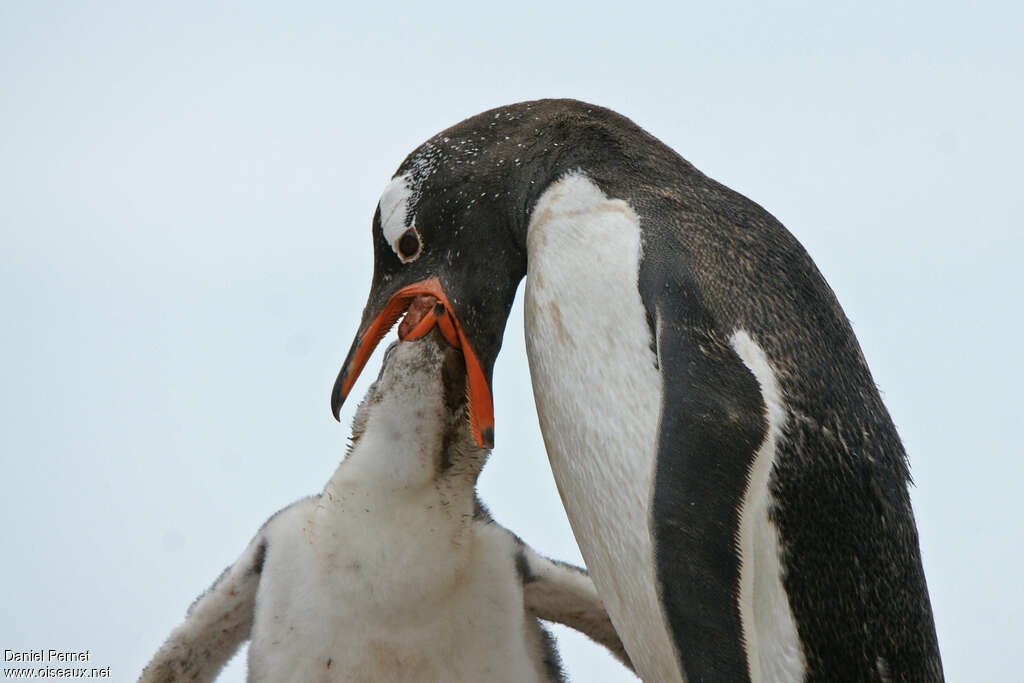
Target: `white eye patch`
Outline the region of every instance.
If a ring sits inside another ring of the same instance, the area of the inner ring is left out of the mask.
[[[421,252],[421,240],[414,224],[406,225],[406,220],[409,214],[409,201],[412,196],[410,174],[404,174],[393,179],[383,191],[380,201],[380,218],[382,230],[385,239],[402,262],[406,263],[415,260]]]

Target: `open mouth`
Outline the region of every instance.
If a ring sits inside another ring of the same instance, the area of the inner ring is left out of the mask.
[[[458,321],[438,279],[433,277],[403,288],[395,293],[366,330],[338,379],[332,397],[332,407],[337,418],[342,403],[378,344],[404,313],[405,318],[400,325],[398,333],[401,340],[415,340],[425,335],[436,326],[448,344],[462,351],[466,368],[466,392],[471,430],[478,445],[483,448],[492,448],[494,419],[491,392],[482,368]]]
[[[429,294],[419,294],[412,300],[398,329],[399,340],[410,341],[418,339],[425,335],[437,326],[446,342],[459,349],[460,345],[452,317],[445,305],[434,296]]]

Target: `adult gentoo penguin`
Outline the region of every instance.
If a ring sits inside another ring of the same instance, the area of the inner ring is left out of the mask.
[[[241,556],[190,609],[186,622],[172,633],[140,677],[144,683],[212,680],[243,641],[250,637],[249,681],[472,681],[563,681],[557,651],[537,618],[556,621],[577,628],[628,662],[594,587],[583,570],[546,559],[492,521],[475,496],[475,483],[488,453],[473,441],[466,423],[465,372],[460,353],[434,334],[421,341],[402,343],[393,348],[381,375],[357,411],[349,454],[319,496],[302,500],[278,513],[263,526]]]
[[[479,444],[493,440],[492,371],[516,288],[524,275],[527,347],[539,420],[558,487],[587,566],[637,670],[646,681],[732,681],[941,680],[941,663],[908,493],[908,460],[851,328],[833,293],[797,240],[762,207],[708,177],[627,118],[606,109],[572,100],[544,100],[503,107],[474,116],[429,139],[402,163],[380,200],[373,222],[374,277],[363,319],[331,397],[335,415],[377,340],[416,295],[434,296],[449,308],[448,324],[468,359],[473,429]]]

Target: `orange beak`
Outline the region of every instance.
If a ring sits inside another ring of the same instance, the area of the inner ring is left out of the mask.
[[[409,308],[415,298],[422,295],[432,296],[441,304],[428,311],[414,327],[402,336],[403,340],[413,340],[423,336],[437,325],[446,341],[462,351],[465,361],[467,376],[467,397],[471,430],[478,445],[483,448],[493,448],[494,418],[492,394],[479,360],[465,335],[449,301],[443,290],[437,277],[431,278],[406,286],[394,294],[364,333],[336,386],[332,402],[336,406],[335,413],[348,394],[379,342]]]

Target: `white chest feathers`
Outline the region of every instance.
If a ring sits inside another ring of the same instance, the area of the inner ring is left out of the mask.
[[[513,539],[501,528],[481,523],[467,524],[464,534],[451,535],[451,530],[465,520],[449,518],[435,489],[426,486],[400,500],[381,501],[354,491],[337,491],[286,511],[267,532],[269,551],[257,595],[249,664],[252,681],[546,681],[542,665],[528,640],[531,633],[525,610],[522,586],[515,569]]]
[[[555,479],[583,556],[605,605],[639,674],[648,681],[681,681],[674,644],[669,635],[658,598],[649,518],[660,406],[661,384],[637,282],[641,245],[639,218],[625,201],[609,198],[584,175],[574,174],[557,181],[540,197],[529,223],[525,318],[527,347],[539,420]]]

